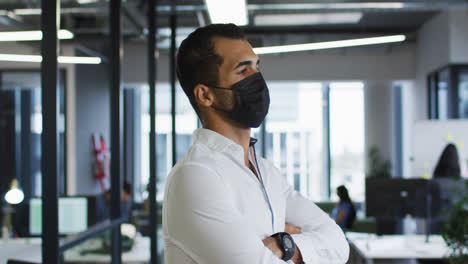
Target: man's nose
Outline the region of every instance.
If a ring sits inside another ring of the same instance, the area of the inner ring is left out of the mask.
[[[254,74],[259,72],[259,69],[257,68],[253,68],[253,71],[252,69],[251,74],[248,75],[250,76]]]

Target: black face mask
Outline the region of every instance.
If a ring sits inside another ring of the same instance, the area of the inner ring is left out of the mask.
[[[225,112],[229,118],[244,126],[252,128],[256,128],[260,126],[268,112],[270,102],[269,91],[266,83],[260,72],[254,74],[232,85],[231,88],[227,88],[215,86],[209,86],[211,87],[219,89],[231,90],[235,98],[235,105],[232,110],[228,111],[212,106],[214,109]]]

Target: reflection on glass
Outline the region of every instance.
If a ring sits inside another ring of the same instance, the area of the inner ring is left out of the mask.
[[[464,119],[468,118],[468,70],[463,70],[465,71],[460,71],[459,76],[458,90],[459,92],[459,118]]]
[[[72,264],[73,263],[111,263],[111,251],[112,243],[111,245],[112,234],[110,230],[98,236],[88,239],[74,247],[67,250],[63,253],[62,263]],[[131,224],[125,223],[120,226],[121,235],[121,244],[122,252],[121,257],[123,263],[150,263],[150,238],[142,236],[137,230],[135,226]]]
[[[58,203],[58,224],[59,222],[58,230],[60,235],[73,235],[85,231],[88,227],[88,199],[85,197],[60,197]],[[29,223],[28,227],[29,231],[28,234],[32,236],[40,236],[42,233],[42,215],[43,211],[42,206],[42,198],[31,198],[29,202]]]
[[[111,263],[111,252],[109,248],[105,244],[105,237],[110,237],[110,232],[107,232],[102,235],[95,237],[89,239],[67,250],[61,255],[61,259],[60,263],[67,264],[88,262],[95,263],[100,262],[104,262]]]
[[[337,199],[336,192],[336,188],[340,185],[345,185],[349,191],[353,201],[364,201],[364,116],[364,96],[363,83],[359,82],[353,83],[330,83],[330,145],[331,149],[330,153],[331,159],[331,189],[332,199]]]
[[[41,81],[41,76],[39,72],[29,71],[1,71],[0,104],[0,149],[2,149],[0,156],[0,165],[5,175],[11,179],[16,178],[25,195],[25,199],[35,196],[41,196],[42,190],[41,155],[41,137],[43,129],[42,122]],[[59,101],[59,175],[59,194],[64,194],[65,188],[65,103],[63,78],[60,78]],[[64,77],[64,72],[60,72],[60,77]],[[0,192],[4,191],[2,185]]]
[[[322,84],[313,82],[270,82],[269,85],[271,102],[269,114],[267,115],[265,140],[266,146],[266,158],[270,160],[279,168],[282,175],[287,178],[289,184],[304,195],[314,200],[324,200],[328,197],[321,197],[321,193],[320,187],[324,179],[322,167],[322,153],[323,149],[322,138]]]

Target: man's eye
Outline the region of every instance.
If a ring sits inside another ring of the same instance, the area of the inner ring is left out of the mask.
[[[239,74],[243,74],[247,72],[247,68],[245,68],[239,72]]]

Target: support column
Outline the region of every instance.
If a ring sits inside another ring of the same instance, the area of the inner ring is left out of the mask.
[[[329,97],[330,91],[329,84],[327,83],[323,85],[322,92],[322,110],[323,142],[323,170],[321,182],[322,188],[320,188],[322,193],[321,194],[321,199],[330,199],[331,189],[330,191],[331,177],[331,166],[330,133],[330,102]]]
[[[151,264],[155,264],[159,263],[158,257],[157,232],[158,223],[159,218],[157,213],[158,207],[156,199],[157,189],[156,185],[157,181],[157,177],[156,172],[157,172],[156,145],[156,91],[155,87],[156,83],[157,64],[156,51],[156,11],[157,5],[156,0],[149,0],[148,13],[148,27],[149,31],[148,38],[148,79],[150,103],[150,172],[149,187],[150,209],[150,244]]]
[[[121,29],[121,0],[110,0],[110,47],[111,51],[110,60],[111,79],[110,86],[111,114],[111,219],[114,220],[121,217],[121,191],[123,186],[122,182],[123,168],[123,154],[122,150],[123,142],[122,138],[123,132],[123,95],[121,79],[122,44]],[[112,263],[117,264],[122,263],[121,254],[121,239],[120,224],[112,228],[112,243],[111,247]]]
[[[42,201],[43,206],[42,219],[42,242],[42,263],[59,263],[59,245],[58,222],[58,199],[59,157],[58,116],[59,112],[58,95],[58,66],[59,44],[57,36],[60,23],[60,0],[41,0],[42,7],[41,24],[43,35],[41,43],[41,54],[43,59],[41,65],[42,108],[43,126],[42,139],[42,157],[41,161],[42,169],[42,192],[43,196]]]
[[[170,75],[171,95],[171,99],[172,133],[172,165],[174,166],[176,163],[177,154],[176,125],[176,74],[175,70],[176,64],[175,60],[176,60],[176,11],[175,7],[176,5],[176,0],[173,0],[172,2],[170,20],[171,36],[170,55],[169,53],[170,59]]]

